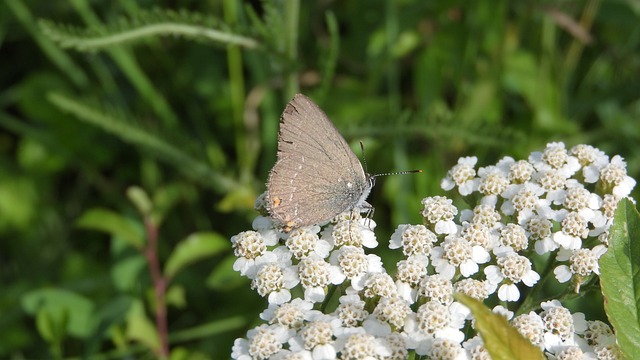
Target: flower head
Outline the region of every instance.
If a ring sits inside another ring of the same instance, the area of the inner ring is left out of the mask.
[[[489,355],[476,329],[476,322],[468,308],[454,300],[454,291],[488,303],[503,302],[492,311],[501,315],[550,359],[614,359],[620,356],[615,333],[609,325],[599,321],[586,321],[585,314],[572,311],[562,305],[563,297],[538,304],[523,301],[526,294],[539,294],[539,290],[520,292],[527,287],[537,287],[542,276],[563,283],[570,282],[572,290],[580,294],[582,284],[598,285],[594,278],[600,275],[599,259],[607,250],[615,210],[620,199],[628,196],[636,181],[627,175],[627,165],[620,156],[610,157],[590,145],[578,145],[568,149],[561,142],[554,142],[523,160],[504,157],[494,165],[477,168],[477,157],[461,158],[440,185],[446,190],[456,189],[470,205],[457,207],[452,199],[444,196],[429,196],[422,199],[423,224],[402,224],[390,235],[389,248],[396,251],[393,266],[384,266],[382,257],[371,252],[379,245],[374,232],[376,223],[354,210],[337,215],[329,224],[317,224],[284,232],[266,215],[264,195],[255,201],[260,214],[252,224],[253,230],[244,231],[230,238],[237,259],[233,268],[250,280],[252,289],[268,300],[268,308],[260,314],[265,323],[256,327],[234,343],[231,356],[236,359],[271,358],[278,360],[351,358],[402,359],[417,355],[440,359],[489,359]],[[551,275],[547,266],[548,260],[557,262]],[[514,316],[523,307],[537,310]]]
[[[453,222],[454,216],[458,213],[458,209],[454,206],[452,200],[442,196],[426,197],[422,201],[424,208],[422,214],[428,227],[437,234],[454,234],[457,230],[456,224]]]
[[[442,180],[441,187],[446,190],[450,190],[457,186],[461,195],[468,195],[477,189],[479,181],[475,178],[476,172],[474,168],[477,161],[477,157],[466,157],[458,159],[458,164],[453,167],[448,173],[448,176]]]

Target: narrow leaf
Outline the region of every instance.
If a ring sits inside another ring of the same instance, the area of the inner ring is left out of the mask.
[[[600,258],[600,276],[602,291],[605,298],[605,310],[611,323],[615,330],[618,343],[626,358],[631,359],[640,353],[640,219],[640,215],[632,202],[627,199],[622,199],[618,205],[610,231],[609,246],[608,252]]]
[[[456,294],[456,299],[471,309],[476,321],[475,326],[482,338],[486,349],[490,353],[492,360],[509,360],[513,359],[526,360],[543,360],[545,358],[539,348],[531,344],[531,342],[522,336],[516,329],[511,326],[503,316],[494,313],[481,302],[465,295],[461,294]]]
[[[140,187],[136,186],[132,186],[127,189],[127,196],[129,199],[136,207],[141,214],[145,216],[149,214],[153,208],[153,204],[151,200],[145,190]]]
[[[190,156],[184,150],[170,144],[163,139],[149,131],[135,125],[135,121],[122,114],[122,111],[107,110],[86,101],[80,101],[76,98],[64,94],[50,93],[47,98],[61,110],[72,114],[82,121],[100,128],[124,141],[146,150],[153,156],[170,164],[187,175],[223,193],[235,189],[237,182],[211,169],[209,165]]]
[[[186,239],[179,243],[167,261],[165,269],[165,274],[168,278],[172,278],[179,271],[186,266],[201,259],[217,254],[230,248],[230,242],[218,234],[206,232],[192,234]]]
[[[77,226],[84,228],[102,231],[122,239],[131,245],[138,249],[142,249],[144,242],[142,231],[130,220],[117,213],[110,210],[98,208],[87,210],[77,221]]]

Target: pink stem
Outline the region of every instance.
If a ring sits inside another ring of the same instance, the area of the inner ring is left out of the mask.
[[[160,341],[160,347],[157,351],[160,358],[168,358],[169,352],[167,313],[165,297],[167,283],[166,279],[162,274],[161,268],[157,252],[158,230],[156,225],[148,215],[145,219],[145,225],[148,241],[144,253],[147,260],[154,289],[155,301],[155,315],[156,325]]]

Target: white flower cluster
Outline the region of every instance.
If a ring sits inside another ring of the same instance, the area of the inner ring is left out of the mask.
[[[459,211],[451,199],[439,195],[422,199],[424,224],[400,225],[391,237],[389,248],[402,250],[404,257],[389,274],[378,256],[364,251],[377,247],[373,221],[353,212],[340,215],[324,228],[320,224],[283,233],[264,215],[255,219],[252,231],[246,231],[230,238],[237,258],[233,268],[250,279],[252,288],[269,301],[269,307],[260,316],[266,323],[250,330],[245,338],[237,339],[232,350],[233,359],[405,359],[412,353],[434,359],[490,359],[480,337],[475,334],[470,310],[454,300],[453,292],[460,292],[479,300],[502,301],[504,305],[512,305],[518,315],[501,306],[493,308],[551,359],[620,359],[612,329],[600,321],[586,321],[581,313],[572,314],[555,299],[538,305],[539,313],[517,307],[522,292],[540,282],[544,258],[554,263],[553,272],[558,282],[572,282],[571,291],[579,292],[581,285],[592,281],[599,274],[598,259],[606,251],[608,232],[618,200],[629,195],[636,182],[626,174],[626,164],[618,155],[611,159],[599,150],[587,145],[578,145],[568,151],[562,143],[549,143],[543,152],[532,153],[528,160],[516,160],[506,157],[493,166],[475,169],[477,158],[461,158],[441,183],[444,190],[456,189],[475,207]],[[264,212],[264,195],[256,201],[256,208]]]
[[[622,355],[616,344],[616,339],[611,328],[602,321],[586,321],[584,314],[580,313],[571,314],[570,310],[562,306],[560,302],[556,300],[541,303],[541,313],[532,312],[519,315],[513,318],[513,313],[506,311],[501,312],[519,332],[533,344],[544,350],[549,359],[564,359],[568,360],[577,359],[603,359],[622,359]]]

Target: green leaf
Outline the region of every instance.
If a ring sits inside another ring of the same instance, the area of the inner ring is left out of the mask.
[[[257,195],[252,187],[241,185],[230,191],[221,199],[217,205],[217,209],[222,212],[226,213],[236,211],[239,209],[252,209],[255,203]]]
[[[212,358],[205,353],[199,352],[196,350],[191,350],[184,347],[177,347],[172,349],[170,355],[169,360],[209,360]]]
[[[48,342],[58,344],[62,342],[66,334],[66,328],[68,324],[68,318],[69,316],[68,309],[60,308],[42,308],[36,312],[36,326],[40,335]]]
[[[128,339],[136,341],[144,345],[148,348],[155,352],[160,348],[160,339],[154,324],[149,320],[145,313],[144,308],[141,301],[135,301],[131,307],[127,319],[127,325],[126,334]]]
[[[207,287],[213,289],[223,292],[229,292],[242,286],[247,284],[247,278],[240,275],[237,271],[233,270],[233,265],[237,258],[236,256],[232,255],[226,257],[221,261],[217,262],[215,267],[205,281]]]
[[[82,338],[86,338],[92,333],[94,321],[93,317],[94,305],[90,300],[76,293],[63,289],[53,288],[33,290],[24,295],[21,300],[22,307],[27,313],[37,317],[36,319],[38,328],[44,337],[52,337],[48,340],[56,339],[63,335],[63,329],[70,334]]]
[[[132,291],[139,285],[140,279],[140,274],[146,269],[147,261],[145,257],[139,253],[135,255],[120,259],[111,268],[111,277],[115,287],[119,290],[125,292]]]
[[[172,285],[167,289],[165,297],[167,305],[182,309],[183,309],[187,306],[186,293],[184,286],[178,285]]]
[[[21,229],[28,228],[38,216],[38,209],[40,208],[38,190],[36,183],[33,178],[26,177],[15,174],[2,174],[0,177],[0,229],[11,228]]]
[[[180,202],[184,202],[191,203],[199,197],[198,190],[192,184],[182,183],[173,183],[171,184],[165,184],[155,188],[152,198],[152,202],[154,206],[152,217],[156,224],[161,224],[169,212]]]
[[[503,316],[494,313],[481,302],[477,300],[462,294],[456,294],[456,299],[471,309],[476,322],[475,326],[482,338],[486,349],[490,353],[492,360],[508,360],[515,359],[524,360],[545,359],[539,348],[531,344],[531,342],[522,336],[516,329],[511,326]]]
[[[81,101],[71,96],[55,93],[50,93],[47,98],[61,110],[73,114],[80,120],[95,126],[115,136],[124,141],[146,150],[156,158],[177,166],[178,170],[182,171],[188,176],[221,192],[232,191],[238,186],[237,181],[212,170],[208,164],[194,158],[182,149],[171,144],[152,132],[136,125],[136,121],[124,115],[122,109],[109,110],[98,104],[88,101]],[[155,103],[152,99],[150,103]]]
[[[123,294],[119,295],[115,295],[101,305],[101,306],[95,313],[96,322],[99,323],[101,328],[104,329],[108,328],[112,339],[116,339],[116,348],[120,345],[117,341],[119,336],[124,341],[125,341],[123,324],[124,325],[130,309],[136,298]]]
[[[212,256],[226,250],[230,249],[230,242],[218,234],[210,232],[202,232],[193,234],[179,243],[167,261],[164,272],[166,277],[170,279],[184,267],[192,263],[207,257]]]
[[[117,213],[110,210],[98,208],[87,210],[77,221],[77,226],[88,229],[102,231],[122,239],[137,249],[142,249],[144,244],[143,234],[139,226],[136,226],[134,222]]]
[[[136,186],[132,186],[127,189],[127,196],[129,199],[136,207],[141,214],[145,216],[151,213],[153,206],[152,202],[145,190],[140,187]]]
[[[640,232],[640,215],[630,200],[624,199],[619,202],[615,214],[613,224],[610,229],[609,250],[600,258],[600,277],[602,292],[605,298],[605,310],[611,323],[615,330],[618,343],[622,351],[628,359],[634,358],[636,354],[640,354]]]

